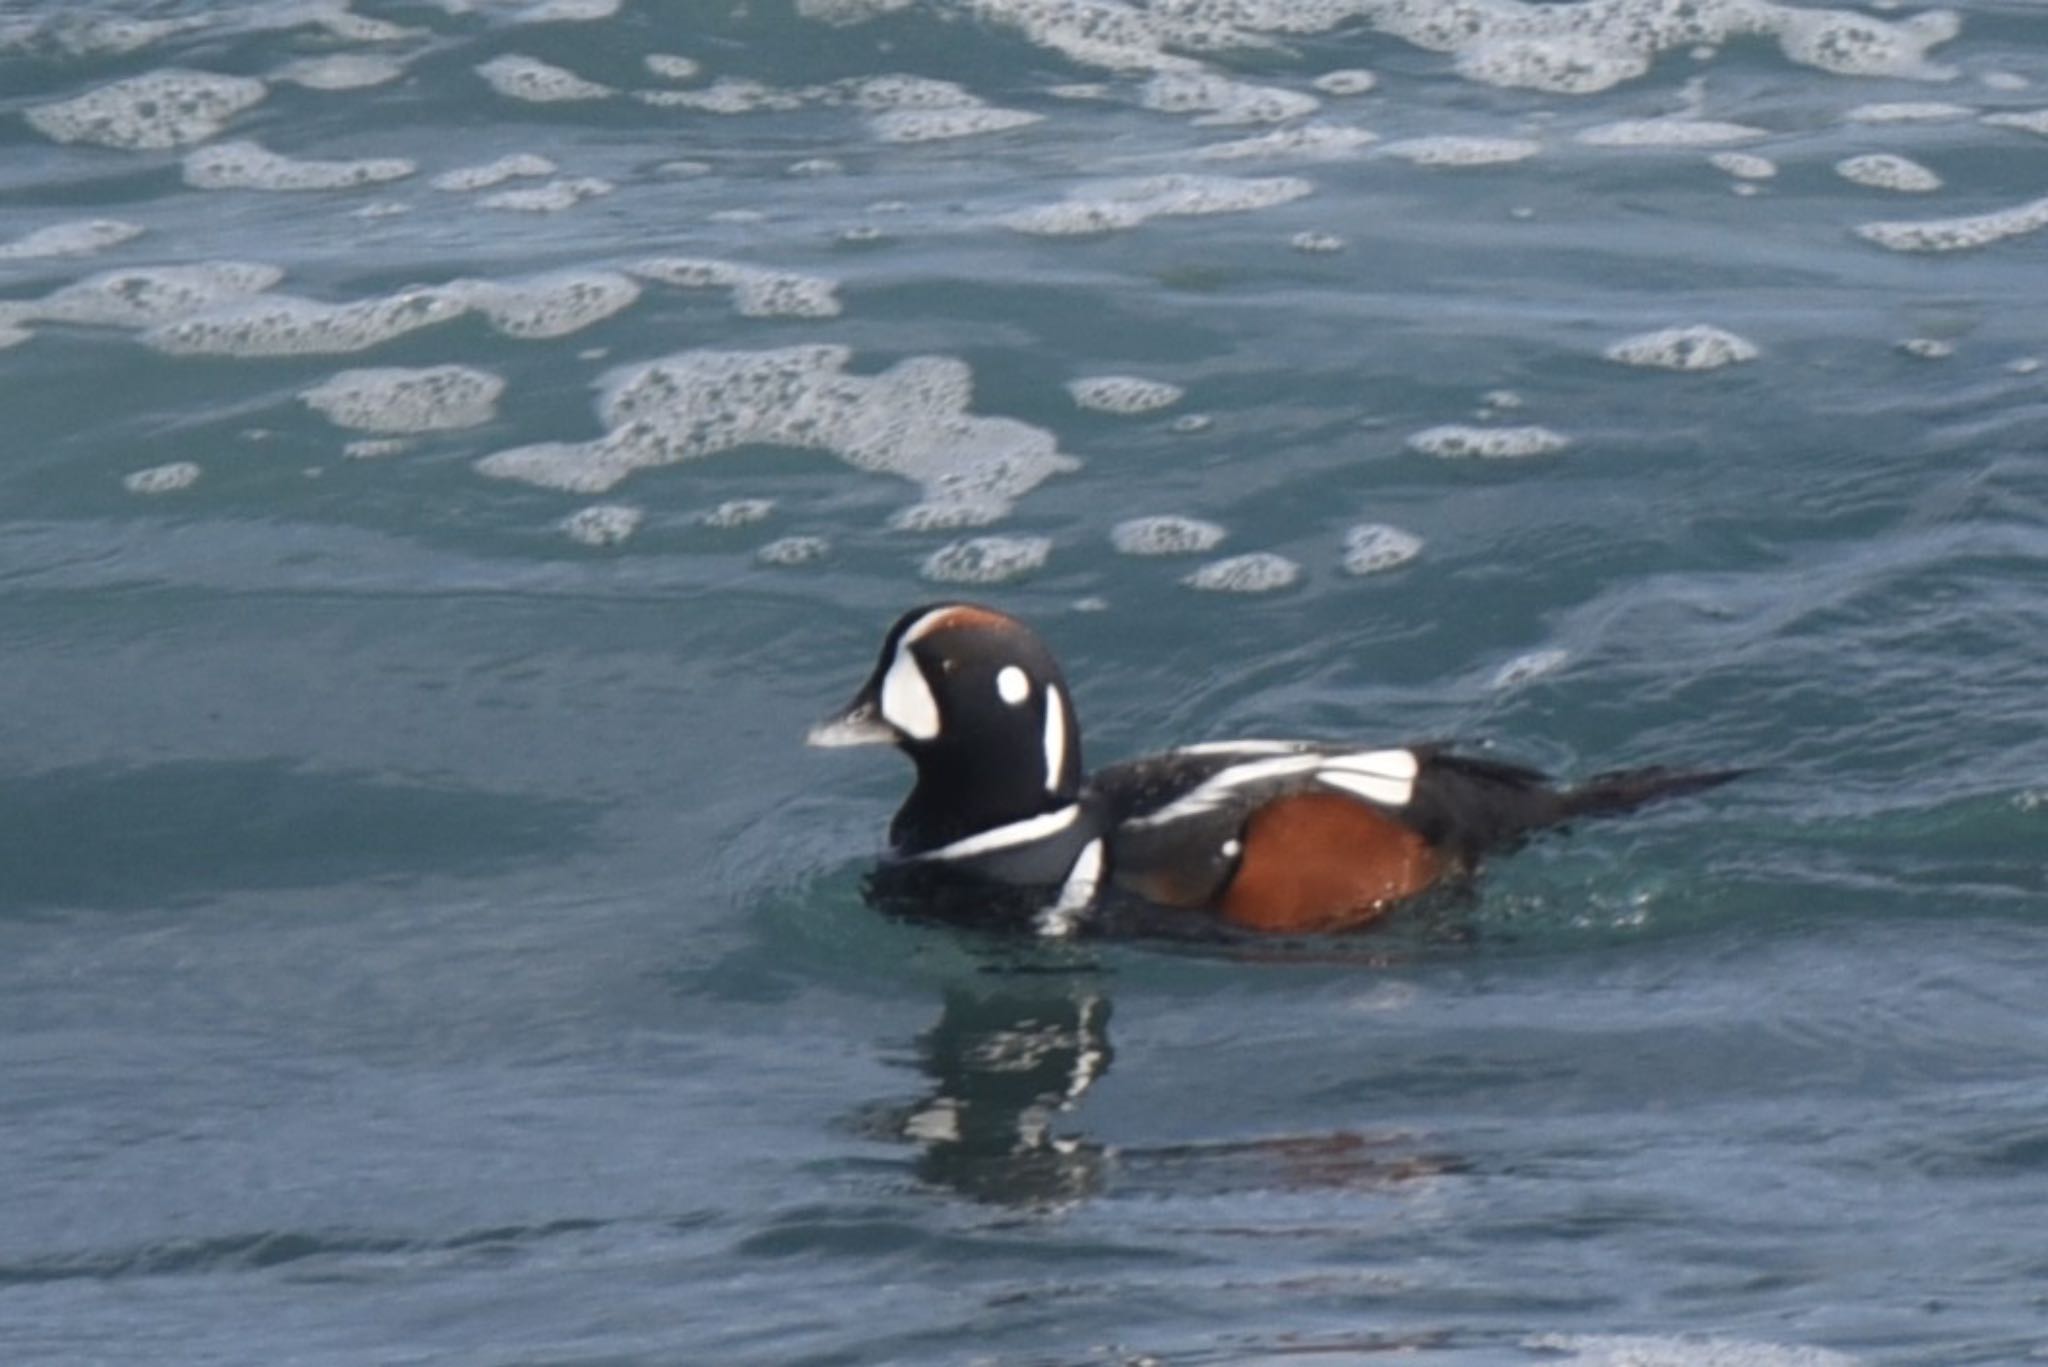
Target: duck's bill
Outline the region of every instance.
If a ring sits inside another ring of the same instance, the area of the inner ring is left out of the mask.
[[[844,713],[821,722],[810,729],[805,739],[809,747],[832,748],[895,743],[898,735],[880,716],[873,701],[862,700],[857,702]]]

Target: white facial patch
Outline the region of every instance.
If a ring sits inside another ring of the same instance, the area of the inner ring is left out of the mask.
[[[1030,685],[1029,678],[1022,669],[1014,665],[1003,667],[996,677],[997,692],[1004,703],[1014,707],[1023,704],[1030,697]]]
[[[892,726],[915,740],[928,741],[940,735],[941,723],[937,702],[919,664],[911,652],[906,633],[884,678],[879,698],[881,716]]]
[[[1067,745],[1067,728],[1063,692],[1056,686],[1049,686],[1046,690],[1043,742],[1045,765],[1045,787],[1048,792],[1055,792],[1059,789],[1066,759]]]

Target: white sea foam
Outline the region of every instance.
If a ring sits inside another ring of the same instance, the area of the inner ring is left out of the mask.
[[[1417,432],[1406,440],[1411,450],[1439,458],[1520,459],[1552,454],[1569,446],[1569,439],[1548,428],[1533,425],[1508,427],[1477,427],[1459,424],[1447,424]]]
[[[780,272],[707,258],[654,258],[638,262],[629,269],[639,276],[683,288],[722,288],[730,290],[734,309],[742,316],[818,318],[836,316],[842,311],[834,280],[792,272]]]
[[[587,80],[568,70],[531,57],[515,54],[506,54],[477,65],[474,70],[497,92],[505,97],[532,103],[554,103],[601,99],[616,93],[612,87]]]
[[[1577,141],[1585,145],[1608,147],[1696,148],[1756,141],[1769,136],[1768,130],[1738,123],[1673,117],[1615,121],[1585,129],[1577,134]]]
[[[635,98],[654,107],[682,108],[726,115],[740,115],[766,111],[787,111],[801,108],[806,103],[802,95],[772,87],[751,79],[721,78],[702,89],[636,91]]]
[[[1353,526],[1345,535],[1342,566],[1347,574],[1361,576],[1387,571],[1408,563],[1419,557],[1424,545],[1422,538],[1390,524],[1370,523]]]
[[[450,364],[424,368],[372,368],[343,371],[301,392],[299,398],[339,426],[379,433],[411,433],[464,428],[488,422],[496,416],[496,403],[506,384],[499,376],[470,367]]]
[[[702,71],[701,64],[696,60],[685,56],[661,53],[650,53],[643,56],[643,63],[651,73],[664,79],[683,81],[695,79]]]
[[[259,263],[209,262],[190,265],[149,267],[106,271],[62,287],[40,300],[28,301],[20,306],[23,319],[90,325],[141,328],[174,320],[264,293],[284,277],[280,268]]]
[[[1713,167],[1740,180],[1759,180],[1775,177],[1778,173],[1778,165],[1768,158],[1750,153],[1725,151],[1711,154],[1707,160]]]
[[[1523,653],[1507,661],[1496,670],[1488,681],[1488,689],[1495,691],[1505,691],[1520,687],[1555,672],[1566,664],[1570,658],[1567,650],[1552,648]]]
[[[1979,215],[1927,220],[1874,222],[1860,225],[1854,230],[1864,239],[1891,250],[1938,253],[1980,248],[2006,239],[2036,232],[2048,226],[2048,197]]]
[[[764,566],[791,567],[812,563],[828,555],[832,544],[824,537],[812,535],[797,535],[775,539],[761,546],[755,553],[755,559]]]
[[[1295,176],[1253,179],[1175,174],[1099,183],[1072,194],[1066,201],[1017,212],[1004,220],[1014,230],[1035,235],[1058,236],[1086,235],[1133,227],[1157,216],[1189,216],[1252,211],[1303,197],[1313,192],[1313,183]]]
[[[1305,115],[1320,107],[1320,101],[1311,95],[1279,87],[1255,85],[1210,72],[1178,71],[1162,73],[1150,79],[1139,91],[1140,103],[1147,109],[1164,112],[1201,114],[1194,122],[1199,125],[1220,125],[1281,122]]]
[[[1348,244],[1343,237],[1333,234],[1305,231],[1292,235],[1288,243],[1295,251],[1307,254],[1330,254],[1343,251]]]
[[[1157,411],[1178,402],[1184,395],[1184,389],[1170,383],[1131,376],[1108,375],[1077,379],[1067,383],[1066,388],[1077,406],[1086,409],[1122,415],[1133,415]]]
[[[486,316],[496,330],[505,335],[523,339],[555,338],[579,331],[628,308],[640,295],[640,286],[628,276],[616,272],[593,270],[571,270],[509,280],[468,279],[451,282],[444,292]]]
[[[478,202],[486,207],[517,212],[540,213],[563,212],[589,199],[609,195],[615,189],[611,182],[595,177],[577,177],[552,180],[540,186],[500,191],[483,197]]]
[[[131,472],[123,478],[123,485],[130,492],[143,495],[157,495],[179,491],[190,487],[200,479],[203,469],[195,462],[174,462]]]
[[[763,351],[689,351],[614,374],[598,406],[606,435],[584,443],[551,443],[497,452],[477,464],[483,474],[593,494],[610,489],[639,469],[679,463],[750,445],[824,450],[863,470],[893,475],[918,485],[929,503],[1005,506],[1051,476],[1077,468],[1077,462],[1058,451],[1051,433],[1012,419],[970,415],[971,374],[966,364],[948,357],[912,357],[873,377],[844,373],[852,353],[844,347],[815,345]]]
[[[367,88],[389,83],[404,74],[404,64],[397,59],[377,54],[344,53],[292,61],[279,68],[274,74],[273,79],[314,89],[331,91]]]
[[[774,500],[765,498],[744,498],[722,502],[697,519],[705,526],[727,529],[756,524],[770,516],[775,506]]]
[[[644,510],[636,506],[621,504],[597,504],[583,508],[563,519],[560,525],[563,532],[573,540],[585,545],[600,547],[617,545],[632,536],[644,520]]]
[[[1946,359],[1955,353],[1957,344],[1954,340],[1945,338],[1915,337],[1899,341],[1896,345],[1901,352],[1919,359],[1932,360]]]
[[[1362,69],[1341,69],[1328,72],[1313,79],[1310,85],[1324,94],[1335,96],[1354,96],[1371,90],[1378,84],[1375,73]]]
[[[534,178],[553,175],[558,168],[552,160],[537,154],[509,154],[486,163],[449,170],[434,177],[431,182],[436,189],[464,193],[490,188],[514,178]]]
[[[1226,537],[1223,526],[1205,520],[1175,515],[1155,515],[1126,520],[1115,525],[1110,532],[1111,544],[1118,553],[1134,556],[1166,556],[1203,553],[1213,549]]]
[[[261,80],[170,67],[103,86],[75,98],[29,108],[25,115],[31,126],[59,143],[86,142],[109,147],[134,150],[175,148],[199,142],[218,134],[234,115],[261,101],[268,92]]]
[[[981,536],[951,543],[929,554],[920,565],[920,576],[935,582],[985,585],[1011,581],[1042,568],[1049,556],[1051,545],[1049,538],[1035,537]]]
[[[1518,162],[1538,155],[1542,150],[1542,143],[1527,139],[1446,135],[1405,139],[1387,143],[1380,149],[1382,153],[1425,166],[1470,167]]]
[[[1971,117],[1975,111],[1969,107],[1949,102],[1925,101],[1863,103],[1848,110],[1843,117],[1850,122],[1877,124],[1948,121]]]
[[[995,500],[951,499],[935,501],[922,501],[905,506],[891,515],[887,525],[892,530],[922,533],[959,530],[990,525],[1002,519],[1010,511],[1007,502]]]
[[[1300,578],[1300,566],[1292,560],[1273,552],[1251,552],[1214,561],[1200,567],[1181,581],[1188,586],[1203,591],[1252,594],[1276,591],[1293,585]]]
[[[251,139],[209,144],[185,155],[183,173],[186,183],[200,189],[252,189],[276,191],[320,191],[355,187],[387,182],[412,175],[417,167],[413,161],[397,157],[349,160],[313,160],[293,158],[270,151]]]
[[[868,120],[871,130],[884,142],[904,144],[956,139],[1001,132],[1041,122],[1044,116],[1036,113],[988,106],[940,109],[897,109],[874,114]]]
[[[1834,169],[1842,178],[1858,185],[1907,193],[1925,193],[1940,189],[1943,183],[1939,175],[1923,165],[1905,157],[1893,154],[1867,154],[1851,157],[1837,162]]]
[[[144,229],[132,223],[109,219],[93,219],[59,223],[34,230],[10,242],[0,243],[0,260],[17,260],[94,254],[129,241],[142,234]]]
[[[1821,1348],[1708,1337],[1545,1333],[1523,1339],[1522,1348],[1547,1355],[1570,1354],[1552,1359],[1560,1367],[1862,1367],[1863,1359]]]
[[[1199,154],[1204,160],[1219,161],[1265,159],[1330,160],[1346,158],[1378,140],[1377,135],[1363,128],[1312,122],[1252,137],[1203,146]]]
[[[468,311],[469,305],[458,293],[447,289],[420,287],[336,305],[288,295],[260,295],[157,324],[143,334],[143,341],[157,350],[178,355],[262,356],[341,354],[363,350],[418,329],[448,321]]]
[[[1752,360],[1758,355],[1758,347],[1745,339],[1725,330],[1707,325],[1696,325],[1668,328],[1631,336],[1609,346],[1604,353],[1606,359],[1627,365],[1681,371],[1705,371]]]
[[[1989,126],[2012,129],[2042,136],[2048,136],[2048,109],[2034,111],[1993,113],[1983,116],[1981,122]]]

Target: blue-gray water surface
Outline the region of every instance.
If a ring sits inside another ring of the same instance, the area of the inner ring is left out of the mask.
[[[2040,1362],[2048,1339],[2048,12],[2028,0],[1837,10],[1759,0],[675,0],[11,0],[0,28],[0,1362],[204,1364],[1503,1363],[1749,1367]],[[1757,766],[1737,787],[1539,844],[1491,867],[1471,897],[1366,935],[1291,945],[1015,944],[880,917],[859,888],[907,772],[893,755],[804,751],[801,733],[857,685],[895,614],[941,596],[982,598],[1034,621],[1064,658],[1095,760],[1232,734],[1461,741],[1575,776],[1637,763]]]

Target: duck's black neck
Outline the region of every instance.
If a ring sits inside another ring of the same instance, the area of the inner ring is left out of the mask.
[[[1080,757],[1077,736],[1060,782],[1048,790],[1042,754],[1035,748],[1010,756],[993,755],[984,747],[969,748],[942,744],[921,747],[911,755],[918,769],[916,784],[890,825],[890,841],[899,854],[922,854],[959,840],[1064,808],[1075,802],[1080,786]]]

